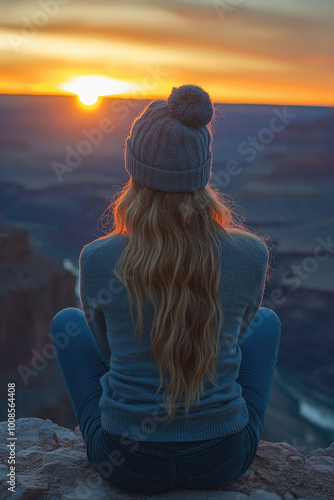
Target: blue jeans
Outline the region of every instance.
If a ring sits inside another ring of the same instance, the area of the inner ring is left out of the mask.
[[[73,407],[86,448],[86,452],[89,462],[102,478],[120,488],[141,493],[151,494],[177,488],[209,489],[222,486],[244,474],[253,462],[262,432],[280,344],[281,323],[276,313],[265,307],[260,308],[240,343],[242,354],[242,360],[237,382],[241,385],[243,394],[249,413],[249,422],[241,431],[229,436],[193,442],[160,442],[138,441],[109,433],[101,428],[101,411],[98,406],[102,393],[100,379],[108,369],[103,363],[87,322],[82,311],[76,308],[66,308],[57,313],[51,323],[51,336],[58,364]]]

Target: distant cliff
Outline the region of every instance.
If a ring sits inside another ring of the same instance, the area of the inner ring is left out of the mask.
[[[29,233],[26,229],[22,229],[0,226],[0,351],[7,354],[1,358],[0,371],[0,377],[20,364],[25,365],[29,364],[33,356],[32,349],[41,352],[50,339],[46,336],[49,332],[51,319],[61,308],[76,306],[75,287],[76,277],[64,268],[61,263],[50,258],[32,252],[29,242]]]
[[[14,500],[22,499],[51,500],[61,499],[84,500],[133,500],[138,499],[173,500],[243,500],[247,498],[251,500],[332,500],[334,496],[334,443],[326,449],[318,449],[304,457],[295,448],[283,442],[279,443],[260,442],[255,460],[244,476],[220,489],[202,490],[194,490],[180,489],[154,495],[145,495],[114,487],[105,481],[97,474],[88,461],[82,436],[78,426],[73,430],[67,429],[54,423],[49,419],[29,418],[19,418],[16,422],[15,472],[16,476],[15,493],[8,492],[8,471],[7,422],[0,422],[0,500],[10,498]]]

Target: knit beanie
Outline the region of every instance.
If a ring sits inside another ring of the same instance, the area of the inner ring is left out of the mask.
[[[134,120],[125,147],[125,168],[131,177],[140,184],[157,190],[179,192],[184,192],[197,190],[206,185],[212,174],[212,152],[211,147],[212,137],[208,126],[213,116],[213,107],[208,93],[198,86],[192,85],[184,85],[177,88],[173,87],[172,91],[167,100],[160,99],[152,101]]]

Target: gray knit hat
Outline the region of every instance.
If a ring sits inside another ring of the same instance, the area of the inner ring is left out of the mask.
[[[165,191],[184,192],[197,190],[206,185],[211,177],[212,169],[212,152],[211,147],[212,137],[208,125],[212,119],[214,110],[208,93],[198,86],[192,85],[184,85],[178,88],[173,88],[168,100],[159,99],[151,102],[133,122],[129,136],[126,141],[125,156],[125,169],[138,183],[154,189]]]

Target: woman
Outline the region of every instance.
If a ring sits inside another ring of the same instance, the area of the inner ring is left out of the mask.
[[[133,123],[126,145],[126,169],[131,178],[110,207],[115,230],[83,247],[80,256],[80,297],[83,310],[68,307],[57,314],[50,325],[57,358],[84,440],[89,461],[102,478],[119,487],[142,493],[153,493],[176,488],[213,488],[221,486],[241,476],[252,464],[262,432],[279,347],[281,326],[278,316],[268,308],[260,307],[266,280],[269,275],[269,252],[264,238],[253,234],[234,219],[222,196],[207,185],[211,176],[212,160],[210,124],[214,111],[209,95],[198,86],[186,85],[173,89],[168,99],[152,101]],[[67,339],[62,348],[58,340],[59,334]]]

